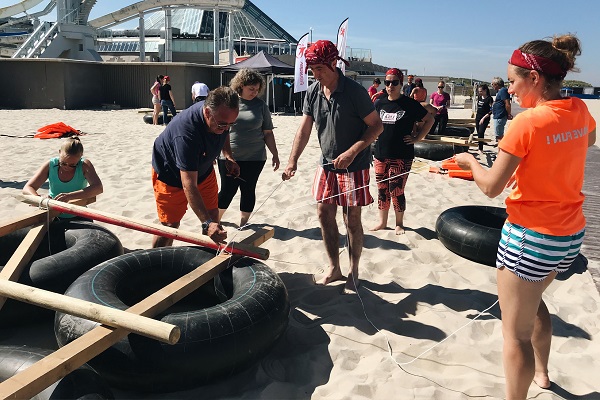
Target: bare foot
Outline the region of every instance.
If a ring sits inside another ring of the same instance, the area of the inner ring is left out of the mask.
[[[320,277],[320,278],[315,277],[314,275],[314,280],[316,285],[326,285],[333,282],[343,280],[347,278],[338,270]]]
[[[369,229],[371,231],[376,231],[384,229],[388,228],[386,227],[388,226],[384,223],[381,223],[377,225],[376,226]]]
[[[549,378],[547,373],[540,372],[536,372],[536,373],[533,380],[539,387],[543,389],[547,389],[551,387],[551,382]]]
[[[401,225],[397,225],[395,228],[395,233],[396,235],[400,235],[405,234],[405,230],[403,226]]]
[[[342,294],[356,294],[357,291],[360,286],[360,282],[358,278],[354,279],[352,273],[350,273],[346,281]]]

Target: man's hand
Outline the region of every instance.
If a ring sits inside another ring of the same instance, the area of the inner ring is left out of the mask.
[[[224,243],[224,241],[227,237],[227,233],[224,228],[220,224],[215,221],[211,221],[208,227],[208,229],[206,235],[210,237],[215,243],[220,244]]]
[[[297,165],[293,163],[289,163],[287,167],[285,169],[282,174],[282,180],[285,181],[291,179],[295,174],[297,169]]]
[[[335,169],[342,169],[340,170],[346,169],[350,166],[353,161],[355,157],[356,156],[352,154],[347,151],[338,156],[337,158],[333,160],[333,165]]]

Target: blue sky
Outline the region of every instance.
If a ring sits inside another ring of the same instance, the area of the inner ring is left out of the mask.
[[[433,0],[416,2],[399,0],[372,3],[355,0],[306,0],[298,2],[299,8],[294,10],[290,2],[279,0],[253,0],[253,3],[297,39],[312,28],[313,40],[324,39],[335,41],[338,26],[345,18],[349,18],[348,47],[370,49],[374,63],[402,68],[416,75],[451,76],[490,81],[494,76],[506,77],[506,64],[513,50],[527,41],[565,33],[576,33],[582,42],[583,52],[576,60],[581,73],[569,73],[566,78],[585,81],[600,87],[600,24],[597,19],[600,14],[600,1],[594,0],[520,0],[493,1],[489,0]],[[98,0],[92,11],[92,19],[136,2],[125,0]],[[0,0],[0,6],[14,4],[17,0]]]

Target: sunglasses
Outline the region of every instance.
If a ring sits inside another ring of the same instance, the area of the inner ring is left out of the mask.
[[[236,123],[217,123],[217,125],[216,125],[218,129],[226,129],[232,126],[236,125]]]
[[[394,80],[392,81],[388,80],[384,80],[385,87],[386,86],[391,86],[389,85],[398,86],[400,81],[398,80]]]
[[[444,88],[446,86],[438,86],[438,88]]]
[[[74,168],[76,168],[78,163],[74,164],[71,164],[63,162],[59,162],[59,166]]]

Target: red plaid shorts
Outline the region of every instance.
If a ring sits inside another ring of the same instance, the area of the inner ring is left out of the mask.
[[[340,173],[328,171],[319,166],[316,171],[312,188],[312,192],[313,196],[317,202],[325,204],[335,204],[341,206],[366,206],[374,202],[369,190],[369,184],[370,180],[369,169],[366,169],[353,172],[346,172]]]

